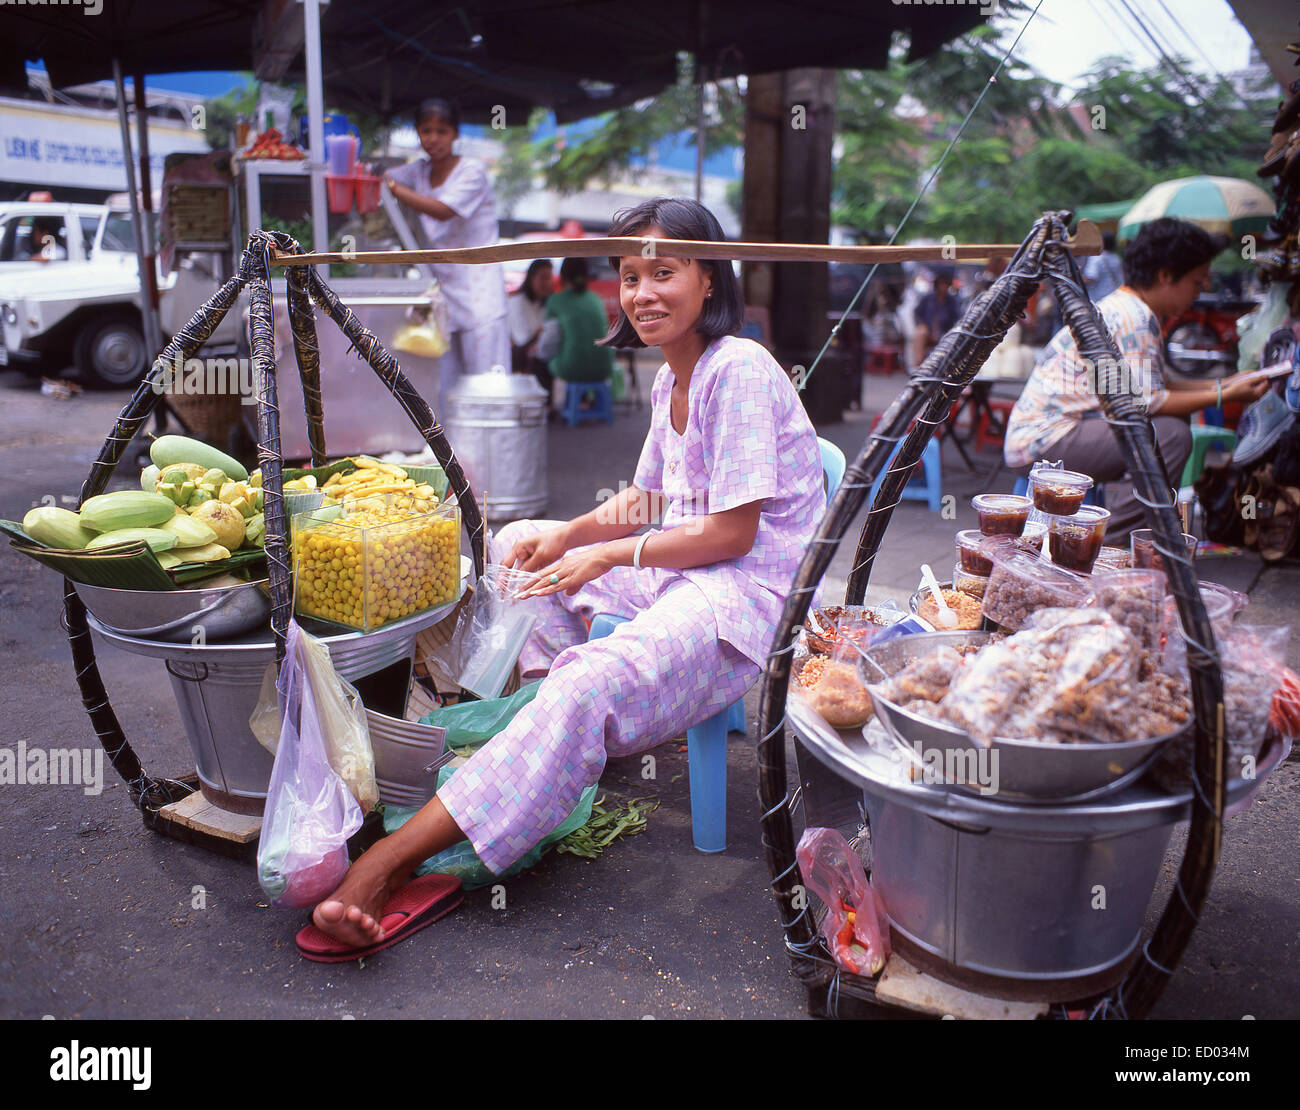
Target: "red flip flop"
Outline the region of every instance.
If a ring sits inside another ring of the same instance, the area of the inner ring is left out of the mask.
[[[312,961],[332,963],[353,961],[372,954],[399,942],[434,922],[458,906],[463,898],[460,878],[445,874],[429,874],[415,879],[396,890],[384,907],[379,921],[386,934],[381,942],[363,947],[347,947],[313,924],[305,927],[297,934],[296,944],[302,956]]]

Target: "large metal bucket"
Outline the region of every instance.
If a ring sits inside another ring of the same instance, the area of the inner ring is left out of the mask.
[[[457,454],[471,486],[485,494],[487,520],[494,521],[540,516],[548,501],[546,421],[547,395],[531,376],[493,371],[462,377],[445,400],[445,427],[449,438],[457,444]]]
[[[1041,828],[998,828],[989,815],[940,818],[867,791],[865,801],[870,820],[874,886],[886,904],[895,935],[905,940],[904,953],[938,974],[983,987],[985,978],[1011,982],[1016,997],[1052,1001],[1080,997],[1112,985],[1122,977],[1139,940],[1144,918],[1175,822],[1167,812],[1154,814],[1149,826],[1110,834],[1053,828],[1055,813],[1041,806]]]

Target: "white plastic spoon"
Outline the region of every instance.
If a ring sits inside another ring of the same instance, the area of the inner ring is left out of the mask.
[[[922,564],[921,568],[923,579],[936,601],[938,608],[936,616],[937,623],[943,628],[952,629],[959,623],[959,619],[955,612],[948,606],[929,564]]]

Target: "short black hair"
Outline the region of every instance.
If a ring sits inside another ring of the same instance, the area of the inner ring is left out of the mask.
[[[426,98],[419,103],[414,116],[414,124],[417,130],[420,125],[426,118],[433,117],[443,118],[450,124],[455,132],[459,136],[460,122],[460,113],[458,105],[453,101],[443,98]]]
[[[1153,220],[1143,225],[1124,253],[1123,264],[1125,283],[1136,289],[1147,289],[1156,285],[1162,270],[1169,270],[1175,282],[1191,271],[1211,260],[1224,248],[1224,240],[1187,221],[1166,217]]]
[[[585,291],[589,281],[589,269],[587,259],[583,257],[571,257],[563,259],[560,270],[560,275],[562,282],[580,291]]]
[[[659,228],[666,238],[697,241],[726,242],[726,238],[716,218],[706,207],[691,199],[659,197],[616,213],[609,233],[611,237],[634,236],[652,226]],[[744,322],[744,311],[739,282],[728,259],[703,259],[698,262],[709,268],[712,277],[711,296],[705,303],[695,330],[711,340],[726,335],[738,334]],[[622,349],[645,347],[625,313],[620,309],[617,319],[606,336],[596,344]],[[621,258],[609,257],[610,265],[618,272]]]
[[[540,258],[532,261],[527,270],[522,283],[517,293],[521,294],[534,303],[540,303],[539,299],[533,295],[533,280],[538,272],[544,269],[553,269],[553,264],[549,258]]]

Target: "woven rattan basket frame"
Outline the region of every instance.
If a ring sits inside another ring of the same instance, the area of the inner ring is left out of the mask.
[[[1188,840],[1175,889],[1142,956],[1095,1012],[1137,1018],[1149,1012],[1180,959],[1208,895],[1220,852],[1227,754],[1223,733],[1222,678],[1212,632],[1196,584],[1195,570],[1180,544],[1181,525],[1174,506],[1168,505],[1169,487],[1145,407],[1128,390],[1128,368],[1087,293],[1079,269],[1066,244],[1066,213],[1047,213],[1037,221],[1002,276],[974,302],[912,376],[853,458],[802,562],[776,632],[762,682],[757,737],[762,838],[793,972],[807,986],[812,1012],[830,1016],[854,1012],[874,999],[873,982],[838,970],[817,928],[812,906],[802,894],[787,779],[786,706],[795,636],[806,616],[815,589],[896,444],[903,442],[870,508],[859,540],[844,602],[862,603],[873,561],[902,490],[935,429],[1025,308],[1040,281],[1049,281],[1081,353],[1096,369],[1096,389],[1104,416],[1118,438],[1149,523],[1162,550],[1182,553],[1165,559],[1171,585],[1189,640],[1189,664],[1194,707],[1196,791]]]
[[[285,234],[258,232],[252,234],[238,273],[201,307],[165,348],[122,409],[81,490],[80,502],[104,491],[120,459],[164,395],[169,369],[194,356],[246,289],[250,297],[250,339],[257,394],[258,461],[262,470],[266,524],[265,548],[268,561],[272,606],[271,621],[278,663],[284,658],[284,643],[293,605],[287,522],[284,510],[280,426],[274,355],[270,252],[301,254],[298,244]],[[309,267],[286,270],[289,318],[304,400],[313,466],[325,462],[324,412],[320,387],[320,364],[313,302],[340,328],[406,412],[443,467],[459,503],[477,574],[484,570],[484,524],[477,502],[439,420],[402,372],[397,361]],[[147,825],[160,824],[159,809],[194,792],[194,780],[148,776],[126,737],[112,707],[98,668],[85,608],[71,583],[65,579],[63,623],[68,635],[83,705],[114,769],[126,783],[132,801],[141,811]]]

